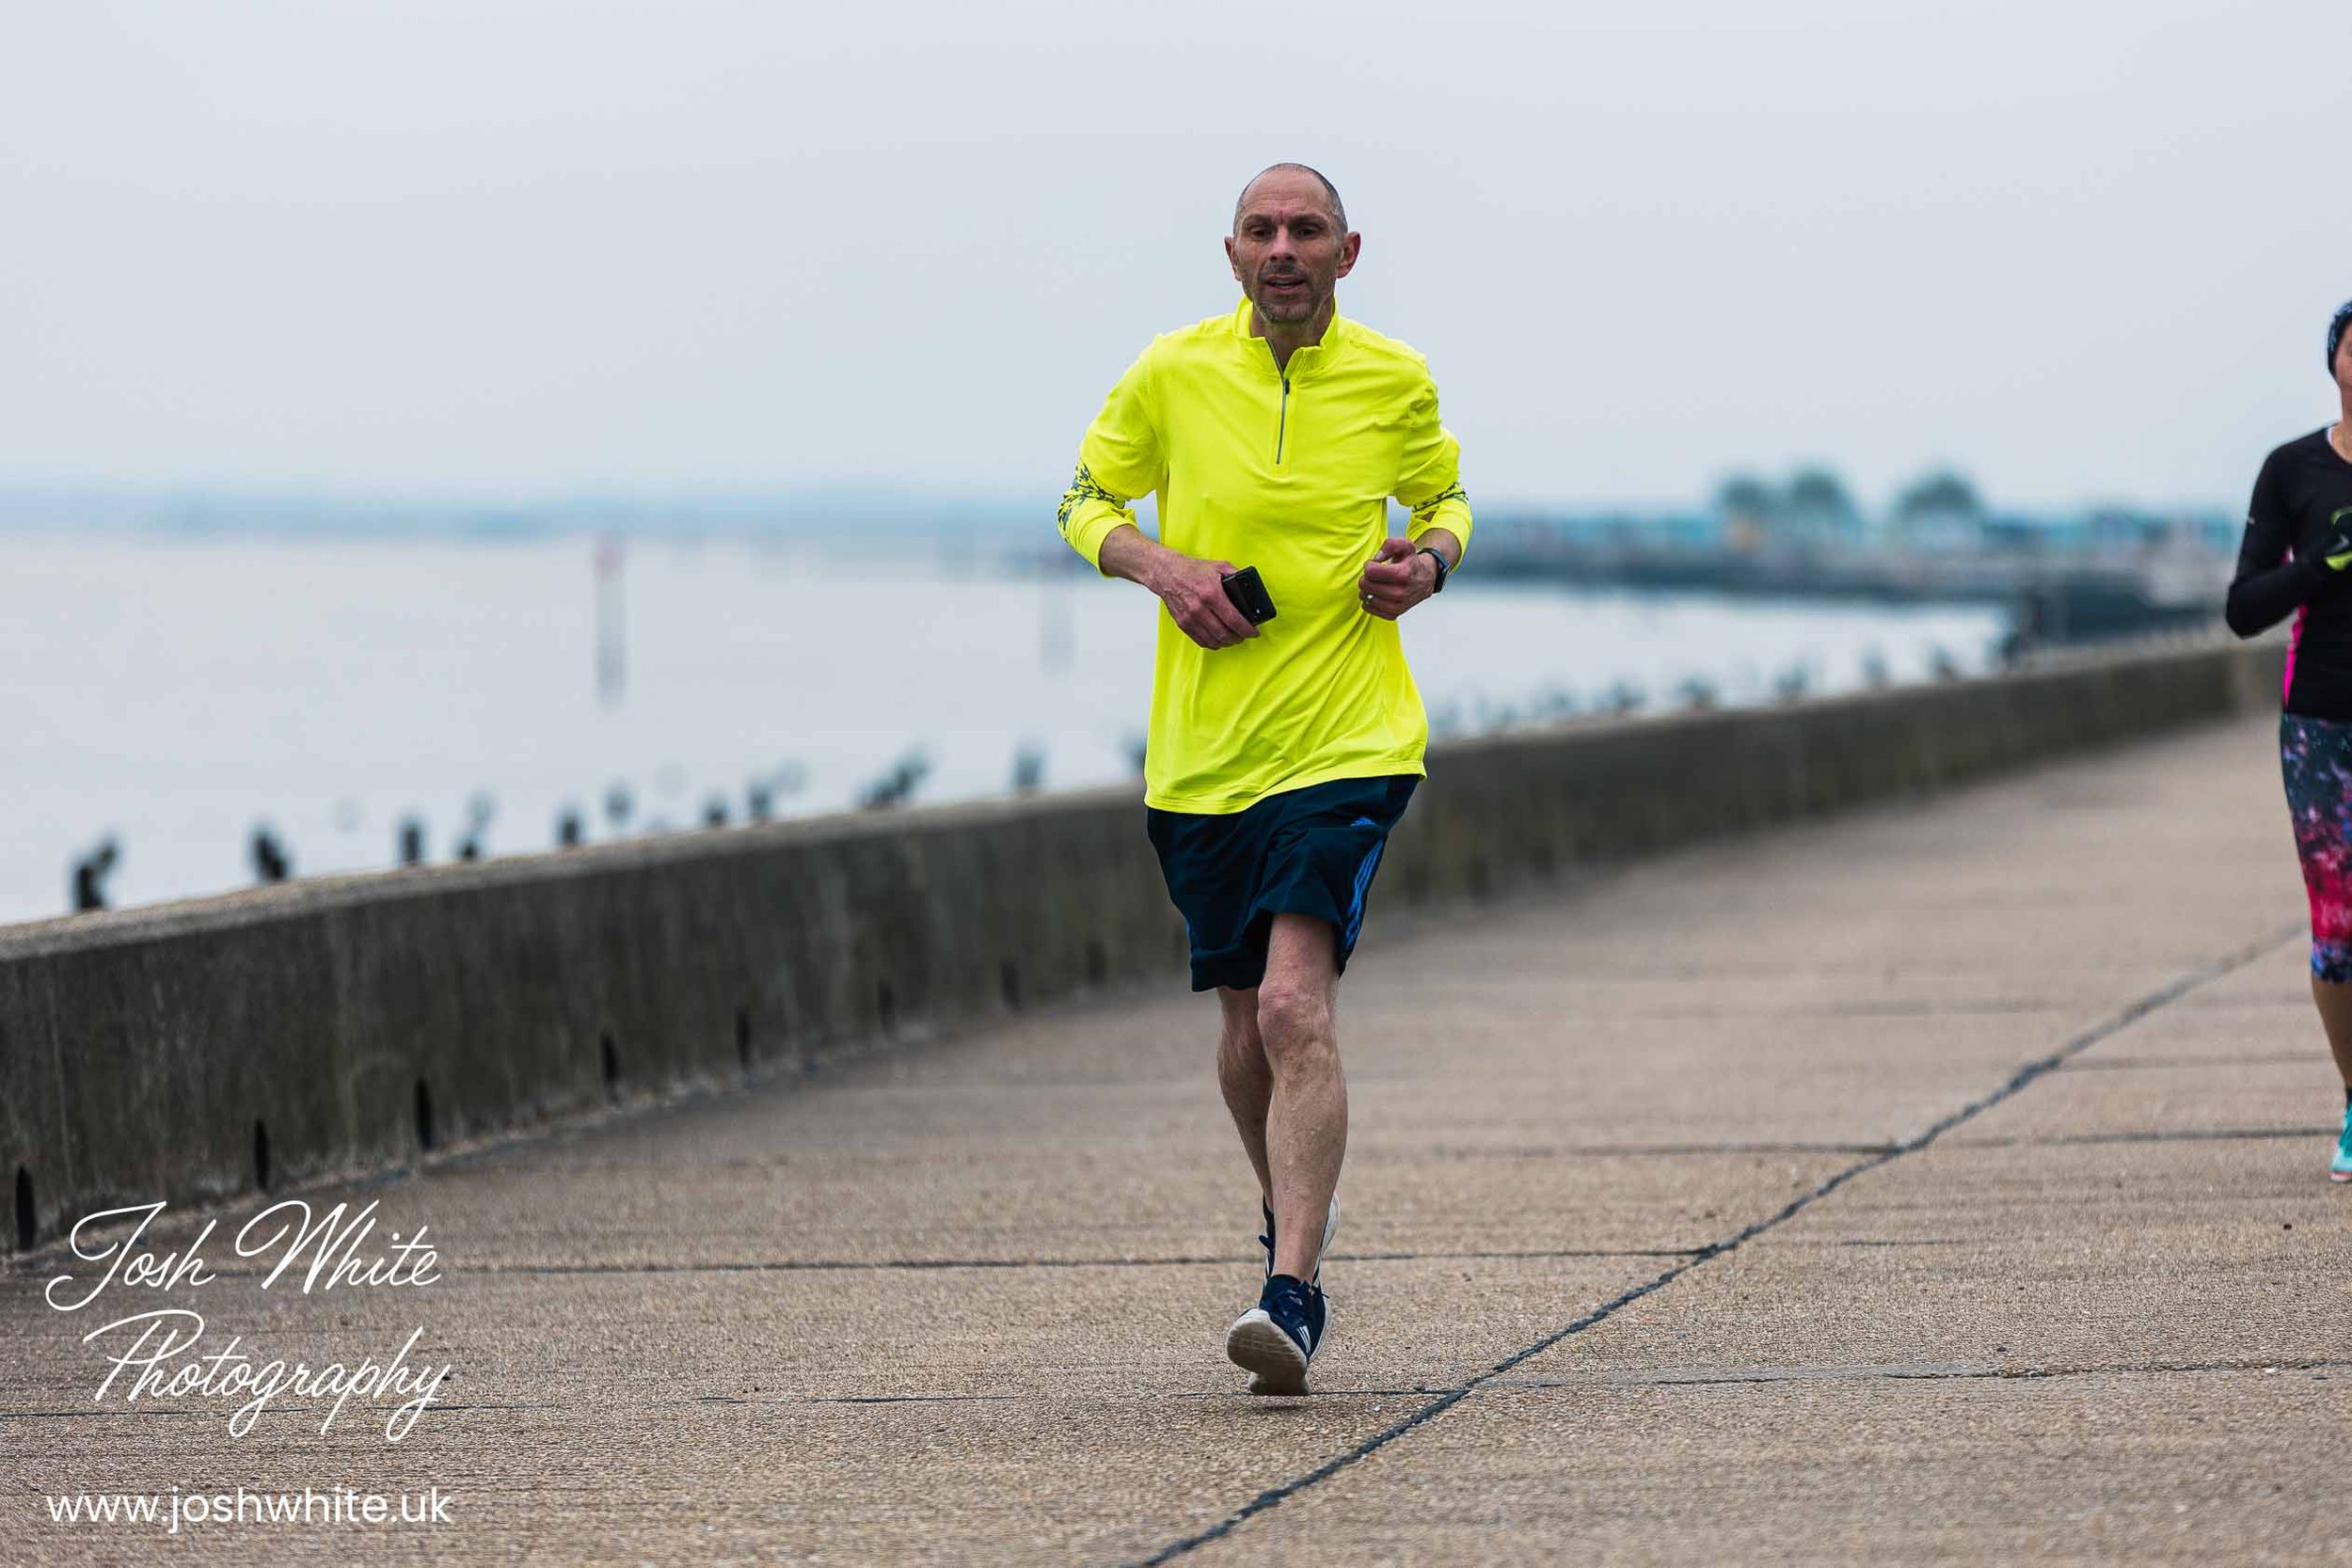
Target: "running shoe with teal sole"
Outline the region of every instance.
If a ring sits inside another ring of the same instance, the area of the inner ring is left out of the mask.
[[[2330,1167],[2330,1180],[2337,1182],[2352,1182],[2352,1106],[2347,1106],[2343,1131]]]

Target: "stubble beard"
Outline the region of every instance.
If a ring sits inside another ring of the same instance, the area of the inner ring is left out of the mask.
[[[1317,318],[1329,297],[1327,291],[1318,291],[1311,277],[1305,279],[1307,286],[1287,299],[1270,294],[1263,282],[1252,302],[1261,319],[1265,322],[1288,325],[1310,323]]]

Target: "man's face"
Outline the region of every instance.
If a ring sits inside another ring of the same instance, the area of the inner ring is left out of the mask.
[[[2347,329],[2339,343],[2333,367],[2334,376],[2340,388],[2347,394],[2352,394],[2352,329]]]
[[[1341,231],[1323,186],[1310,175],[1278,169],[1259,178],[1245,195],[1232,236],[1225,244],[1233,273],[1263,323],[1291,324],[1314,322],[1332,301],[1337,279],[1353,270],[1361,237]]]

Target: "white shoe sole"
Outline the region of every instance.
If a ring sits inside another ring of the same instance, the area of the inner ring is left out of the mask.
[[[2338,1171],[2331,1168],[2329,1175],[2330,1181],[2340,1183],[2352,1182],[2352,1171]]]
[[[1226,1347],[1230,1360],[1254,1374],[1249,1389],[1252,1394],[1295,1395],[1307,1393],[1308,1359],[1263,1308],[1254,1307],[1238,1319],[1229,1331]]]

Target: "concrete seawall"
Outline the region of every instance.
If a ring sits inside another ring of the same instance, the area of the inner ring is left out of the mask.
[[[0,1170],[14,1174],[15,1247],[45,1242],[74,1216],[115,1204],[215,1197],[338,1173],[398,1167],[426,1150],[646,1093],[796,1070],[909,1031],[947,1029],[1108,983],[1181,974],[1184,942],[1144,841],[1132,788],[721,831],[469,865],[310,881],[167,907],[0,928]],[[1385,866],[1378,896],[1385,905],[1468,899],[1724,834],[1941,786],[2033,761],[2255,709],[2275,702],[2280,649],[2201,642],[2065,660],[2020,673],[1781,707],[1581,724],[1442,746]]]

